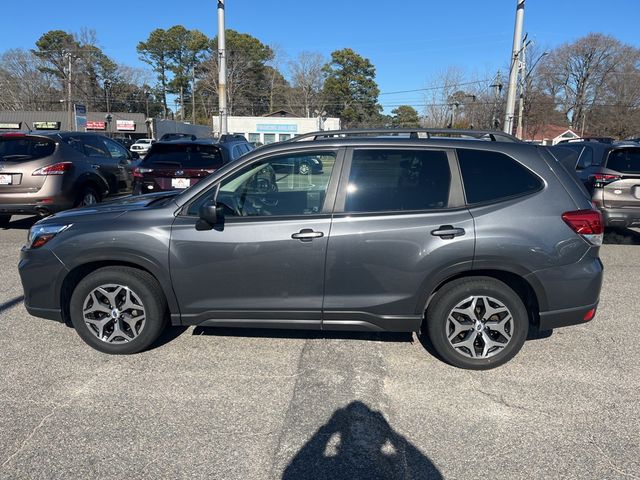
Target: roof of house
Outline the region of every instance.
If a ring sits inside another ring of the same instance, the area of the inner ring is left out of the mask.
[[[567,137],[575,138],[580,136],[577,132],[565,126],[557,125],[553,125],[549,124],[541,127],[532,135],[526,140],[533,141],[541,141],[547,139],[553,139],[557,137],[562,136],[569,132],[571,135]]]

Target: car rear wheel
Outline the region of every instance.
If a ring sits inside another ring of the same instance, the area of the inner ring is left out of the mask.
[[[505,284],[495,279],[487,277],[474,277],[454,281],[444,286],[436,295],[426,312],[427,331],[432,344],[438,354],[447,362],[460,368],[471,369],[490,369],[506,363],[518,353],[527,337],[529,321],[527,311],[519,296]]]
[[[311,172],[311,168],[310,164],[306,161],[302,161],[304,162],[301,162],[298,168],[298,171],[300,175],[309,175]]]
[[[160,335],[166,324],[166,301],[159,285],[149,273],[129,267],[104,267],[93,272],[79,282],[73,292],[70,302],[70,311],[71,321],[80,337],[88,344],[99,351],[111,354],[130,354],[139,352],[150,346]]]
[[[77,198],[74,206],[79,207],[83,207],[93,205],[98,203],[102,200],[99,194],[93,187],[84,187],[80,192]]]
[[[6,215],[2,214],[4,215],[0,215],[0,228],[4,228],[8,227],[9,224],[12,216],[10,215]]]

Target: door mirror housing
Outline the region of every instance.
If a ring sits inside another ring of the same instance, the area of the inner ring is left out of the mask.
[[[196,230],[209,230],[224,223],[224,211],[222,206],[213,201],[211,201],[202,205],[199,210],[199,219],[196,225]]]
[[[130,152],[131,158],[135,160],[139,160],[140,158],[140,156],[138,152]]]

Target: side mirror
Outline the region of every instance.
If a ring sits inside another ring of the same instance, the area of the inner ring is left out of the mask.
[[[131,154],[131,158],[135,160],[139,160],[140,158],[140,157],[139,153],[134,151],[135,152],[130,152]]]
[[[206,203],[199,208],[199,219],[196,225],[196,230],[209,230],[224,222],[224,214],[223,207],[212,201]]]

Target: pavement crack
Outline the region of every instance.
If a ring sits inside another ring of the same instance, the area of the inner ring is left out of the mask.
[[[553,418],[553,416],[545,411],[532,408],[530,408],[507,401],[503,395],[492,394],[481,389],[477,389],[475,390],[489,398],[496,403],[504,406],[510,409],[520,410],[528,412],[533,413],[541,414],[549,418]]]
[[[593,435],[590,435],[590,443],[595,446],[601,455],[607,462],[612,469],[619,474],[623,476],[635,479],[640,479],[638,476],[628,472],[626,472],[615,465],[608,454],[602,449],[597,441]]]

